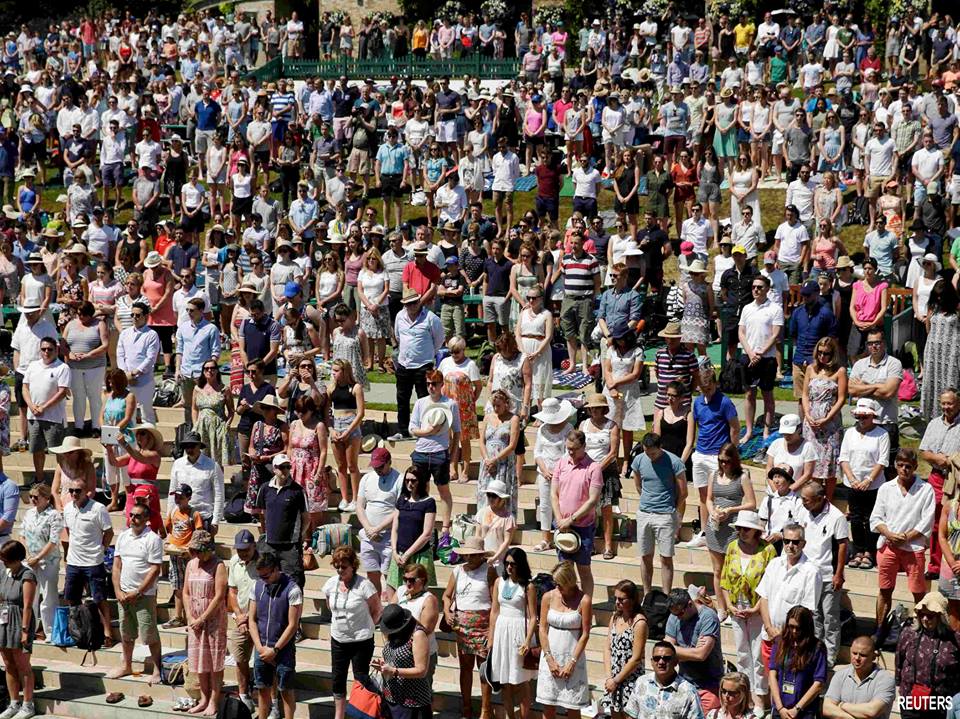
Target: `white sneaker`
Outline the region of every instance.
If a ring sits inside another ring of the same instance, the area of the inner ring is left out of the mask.
[[[21,703],[17,702],[11,702],[8,706],[0,715],[0,719],[11,719],[20,712],[22,707]]]
[[[696,535],[690,540],[684,544],[685,547],[690,548],[702,548],[706,546],[705,534],[701,532]]]
[[[269,715],[269,719],[279,719],[281,714],[280,704],[279,701],[273,704],[271,711]]]
[[[32,719],[36,714],[35,706],[34,703],[23,703],[22,707],[19,712],[14,715],[13,719]]]
[[[347,512],[348,513],[352,513],[356,511],[356,503],[354,501],[347,503],[347,504],[343,511]]]
[[[403,441],[405,438],[405,434],[398,432],[390,436],[386,439],[392,442]]]
[[[249,694],[240,694],[238,698],[252,713],[255,708],[255,704],[252,698]]]
[[[341,512],[345,512],[349,503],[345,502],[347,501],[342,499],[339,503],[338,506],[338,510]]]

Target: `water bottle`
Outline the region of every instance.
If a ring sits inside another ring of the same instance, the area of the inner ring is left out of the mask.
[[[280,378],[285,377],[287,372],[286,361],[285,357],[282,354],[278,356],[277,363],[277,377]]]

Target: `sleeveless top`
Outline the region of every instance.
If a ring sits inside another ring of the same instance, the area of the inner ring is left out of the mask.
[[[68,324],[68,332],[67,343],[71,352],[76,353],[88,353],[101,346],[100,327],[99,321],[95,321],[91,326],[83,325],[78,319]],[[79,360],[72,360],[67,363],[71,369],[87,369],[106,366],[106,355],[101,355],[96,357]]]
[[[357,410],[357,401],[351,387],[337,384],[330,394],[332,405],[334,410]]]
[[[131,457],[127,466],[127,470],[132,484],[152,484],[156,480],[159,470],[159,466],[143,462]]]
[[[419,622],[428,593],[426,590],[422,592],[414,598],[410,598],[407,594],[406,585],[397,590],[397,603],[402,607],[410,611],[413,618]],[[435,633],[430,633],[428,637],[430,650],[430,654],[434,656],[438,654],[438,643]]]
[[[686,445],[686,439],[689,420],[689,415],[686,415],[679,420],[669,423],[665,416],[661,417],[661,432],[662,448],[674,454],[680,458]]]
[[[389,704],[411,707],[430,707],[432,700],[432,679],[429,673],[420,678],[404,678],[394,675],[385,681],[383,687],[384,697]],[[411,668],[415,666],[413,650],[413,633],[407,642],[399,646],[392,646],[389,641],[384,644],[382,654],[384,662],[398,668]],[[413,632],[425,632],[424,628],[418,625]]]
[[[465,566],[456,567],[455,574],[456,606],[458,611],[489,611],[492,605],[490,589],[487,578],[488,564],[484,563],[474,570],[467,570]]]
[[[358,258],[354,259],[348,256],[344,259],[345,278],[346,284],[355,287],[358,282],[358,277],[359,273],[362,268],[364,260],[362,255]]]
[[[520,314],[520,322],[521,336],[526,337],[541,338],[545,337],[546,325],[548,314],[546,310],[538,314],[534,314],[526,308]]]
[[[611,431],[614,425],[614,421],[608,420],[601,429],[588,429],[594,426],[592,420],[587,420],[581,426],[581,430],[585,432],[585,447],[587,455],[595,462],[599,462],[606,457],[610,450],[611,438]]]

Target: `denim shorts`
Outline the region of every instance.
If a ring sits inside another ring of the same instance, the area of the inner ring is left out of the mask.
[[[270,664],[263,661],[257,653],[254,662],[254,686],[258,689],[272,689],[275,678],[277,682],[277,689],[282,692],[293,689],[292,685],[296,672],[292,656],[289,664]]]
[[[80,603],[83,597],[83,591],[85,587],[89,587],[90,597],[96,603],[106,600],[106,584],[107,578],[104,563],[87,567],[67,564],[66,569],[64,588],[64,599],[69,603]]]
[[[411,455],[411,460],[415,466],[422,466],[428,471],[435,484],[439,487],[450,484],[450,456],[448,451],[436,453],[429,453],[414,451]]]

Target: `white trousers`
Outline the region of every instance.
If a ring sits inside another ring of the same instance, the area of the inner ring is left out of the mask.
[[[134,385],[130,387],[136,399],[141,413],[141,421],[156,424],[156,413],[153,405],[153,401],[155,390],[155,380],[152,375],[148,381],[141,385]]]
[[[551,498],[551,481],[538,472],[537,480],[538,496],[539,505],[538,503],[537,515],[540,522],[540,527],[542,531],[551,531],[553,518]]]
[[[83,369],[71,368],[71,391],[72,395],[74,424],[78,429],[83,427],[88,403],[89,404],[92,427],[99,429],[106,365],[98,367]]]
[[[58,581],[60,562],[59,557],[52,559],[48,556],[45,560],[43,568],[32,568],[37,578],[38,584],[34,599],[33,612],[40,618],[44,632],[49,640],[52,635],[56,610],[59,604]]]
[[[761,658],[761,636],[763,629],[762,619],[759,612],[744,620],[731,616],[736,647],[738,670],[747,676],[755,694],[761,696],[768,695],[768,685],[767,674]]]
[[[122,492],[130,483],[126,466],[116,467],[110,464],[104,451],[105,482],[109,486],[119,486]],[[118,458],[127,454],[124,449],[118,445],[114,447],[114,454]]]

